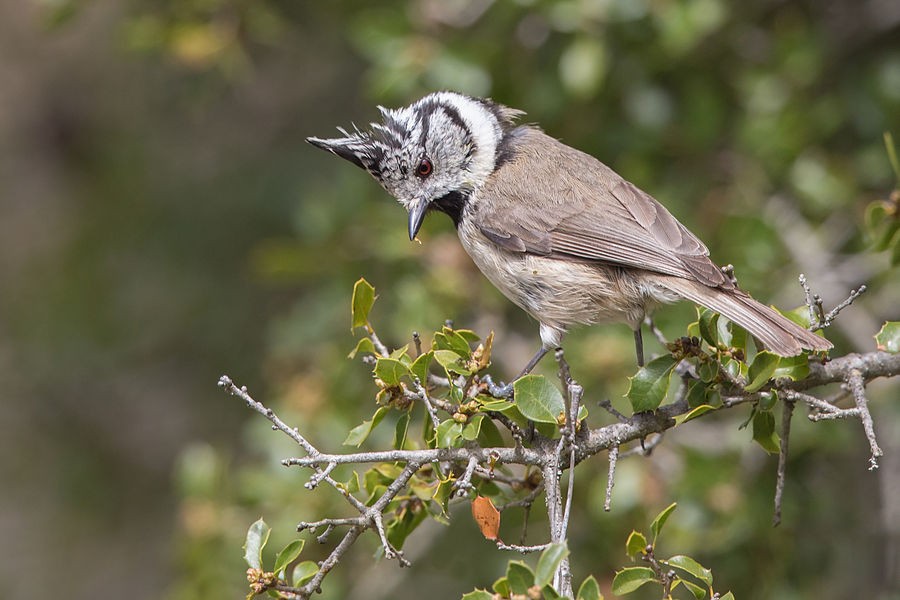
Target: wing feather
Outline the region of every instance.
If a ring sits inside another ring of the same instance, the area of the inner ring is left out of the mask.
[[[732,284],[708,257],[709,252],[704,244],[652,197],[621,177],[595,158],[565,145],[533,127],[516,133],[512,159],[485,186],[481,193],[493,201],[476,203],[477,221],[482,232],[489,240],[508,250],[553,256],[561,259],[594,260],[693,279],[711,287],[731,289]],[[535,185],[522,185],[522,181],[536,181]]]

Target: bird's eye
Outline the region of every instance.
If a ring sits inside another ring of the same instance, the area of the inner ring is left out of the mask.
[[[416,168],[416,175],[421,178],[426,178],[432,174],[433,170],[433,166],[431,162],[428,158],[423,158],[419,163]]]

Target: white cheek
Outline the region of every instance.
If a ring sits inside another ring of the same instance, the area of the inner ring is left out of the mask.
[[[468,168],[472,186],[480,186],[494,170],[496,153],[498,140],[501,134],[500,126],[493,114],[478,102],[457,94],[449,93],[443,93],[441,99],[448,104],[453,106],[465,122],[472,135],[476,148]]]

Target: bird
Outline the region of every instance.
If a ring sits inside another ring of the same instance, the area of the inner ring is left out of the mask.
[[[534,124],[519,124],[524,113],[489,99],[439,90],[397,110],[377,106],[382,119],[365,130],[339,128],[340,138],[307,137],[307,141],[364,169],[406,209],[409,240],[414,241],[427,214],[441,211],[453,221],[463,248],[487,279],[511,301],[538,321],[541,346],[518,377],[528,374],[549,350],[561,347],[564,336],[573,326],[623,322],[633,329],[638,366],[644,365],[641,325],[657,306],[684,299],[721,314],[748,331],[767,349],[785,358],[807,351],[827,351],[833,344],[752,298],[729,274],[710,259],[708,247],[655,199],[596,158],[561,142]]]

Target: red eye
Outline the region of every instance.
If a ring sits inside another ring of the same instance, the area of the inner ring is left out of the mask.
[[[420,162],[416,168],[416,175],[421,178],[425,178],[431,175],[433,170],[433,166],[431,162],[428,158],[423,158]]]

